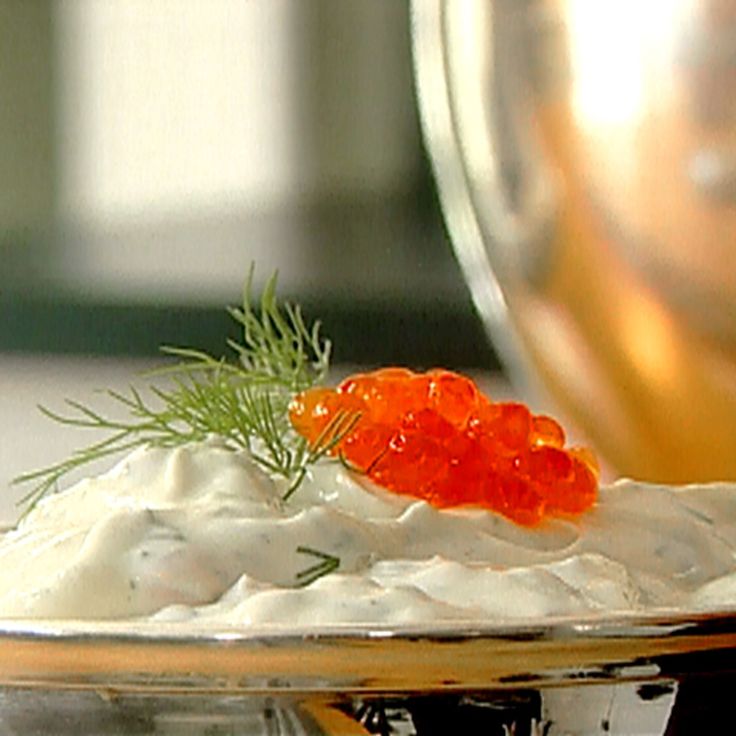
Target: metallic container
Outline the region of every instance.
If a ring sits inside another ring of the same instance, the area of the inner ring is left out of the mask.
[[[0,731],[12,735],[187,734],[193,736],[358,736],[362,734],[512,733],[522,736],[578,734],[674,734],[707,732],[709,723],[722,725],[730,715],[736,624],[733,615],[653,616],[606,619],[556,620],[541,624],[489,625],[392,630],[380,627],[356,627],[293,632],[204,629],[196,632],[146,623],[2,622],[0,626]]]

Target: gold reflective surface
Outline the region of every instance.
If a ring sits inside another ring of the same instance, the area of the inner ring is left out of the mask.
[[[540,624],[515,624],[388,628],[384,627],[353,627],[292,631],[213,628],[190,631],[155,624],[74,622],[0,622],[0,686],[184,693],[307,694],[440,692],[517,688],[522,681],[526,687],[556,686],[608,680],[622,682],[698,673],[698,654],[736,649],[736,619],[731,614],[663,614],[554,620]],[[665,664],[671,657],[679,657],[674,669]]]
[[[514,374],[533,373],[606,458],[613,474],[670,482],[736,478],[736,4],[730,0],[632,1],[539,0],[517,3],[502,1],[415,4],[417,76],[425,128],[451,233],[475,299]],[[490,294],[482,279],[497,282],[500,294]],[[519,337],[507,345],[509,328]]]

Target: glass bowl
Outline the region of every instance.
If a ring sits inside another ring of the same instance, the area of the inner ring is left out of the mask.
[[[615,474],[668,483],[736,479],[736,258],[732,257],[736,221],[736,14],[732,3],[715,0],[675,0],[657,3],[622,0],[417,0],[413,4],[413,38],[418,98],[425,137],[451,239],[479,312],[522,395],[539,404],[552,404],[592,440]]]

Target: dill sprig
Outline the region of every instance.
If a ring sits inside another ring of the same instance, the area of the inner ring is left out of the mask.
[[[354,425],[358,418],[356,414],[338,413],[314,443],[310,444],[293,430],[288,419],[288,405],[294,394],[324,381],[329,368],[330,342],[321,336],[319,321],[307,325],[298,306],[279,305],[276,296],[276,273],[267,281],[260,299],[260,309],[256,312],[251,305],[254,270],[251,266],[244,289],[242,307],[229,309],[229,313],[242,329],[241,341],[228,340],[227,344],[234,354],[234,359],[217,358],[195,348],[162,347],[164,353],[177,359],[175,363],[147,374],[168,380],[168,386],[148,385],[146,395],[132,386],[127,394],[107,390],[106,395],[127,412],[127,419],[114,419],[76,401],[68,400],[69,414],[61,414],[40,406],[41,411],[50,418],[65,425],[107,432],[106,438],[74,452],[70,457],[48,467],[20,475],[14,482],[35,484],[20,502],[29,510],[46,494],[58,488],[59,481],[73,471],[92,462],[142,446],[172,447],[203,440],[216,434],[232,447],[247,449],[258,463],[271,473],[284,479],[287,487],[282,499],[287,500],[297,490],[309,466],[330,452]]]
[[[313,564],[297,573],[296,577],[297,583],[297,587],[306,587],[318,579],[337,570],[340,564],[340,558],[310,547],[304,546],[299,546],[296,551],[301,554],[306,554],[314,557],[318,560]]]

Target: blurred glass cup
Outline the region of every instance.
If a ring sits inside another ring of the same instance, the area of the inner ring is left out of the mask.
[[[614,473],[667,482],[736,478],[736,0],[416,0],[413,6],[413,43],[422,123],[451,237],[477,306],[514,381],[532,402],[550,397],[593,442]]]

